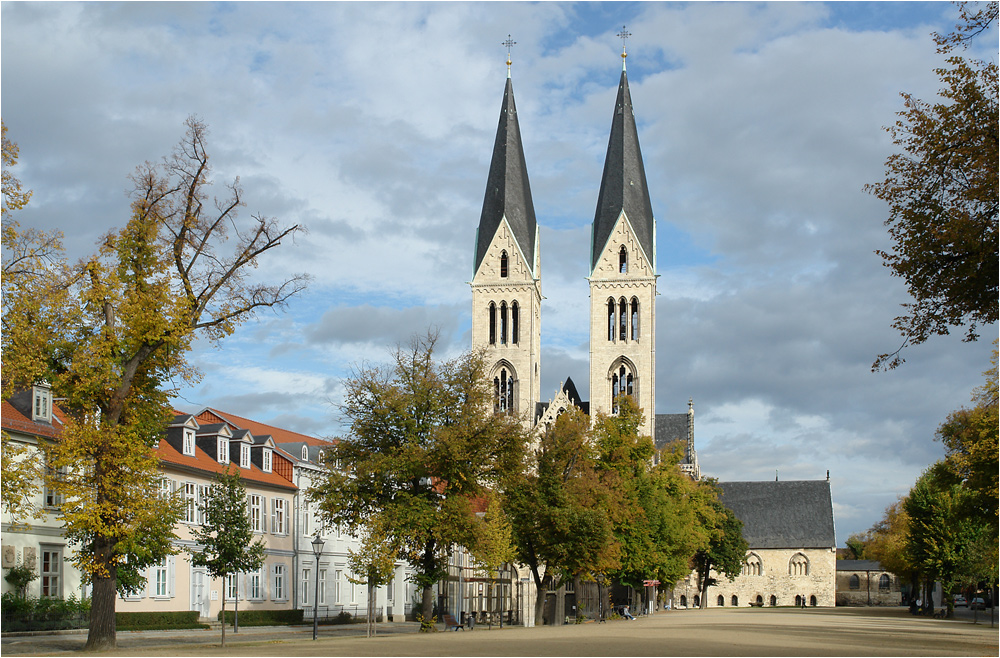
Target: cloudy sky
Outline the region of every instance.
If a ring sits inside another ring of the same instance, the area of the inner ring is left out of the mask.
[[[514,39],[512,76],[541,241],[543,294],[542,389],[546,400],[569,375],[588,396],[588,267],[589,239],[621,65],[619,31],[627,25],[629,80],[658,230],[657,413],[683,412],[694,398],[699,458],[705,474],[730,480],[832,478],[838,541],[871,525],[942,451],[932,434],[948,412],[966,404],[989,364],[990,340],[962,344],[961,332],[906,351],[907,364],[887,374],[869,372],[874,356],[899,346],[890,324],[907,294],[873,252],[889,245],[883,224],[887,207],[861,189],[880,178],[893,145],[881,127],[893,123],[903,90],[930,100],[940,86],[933,70],[943,62],[928,34],[952,29],[957,11],[948,3],[367,3],[2,3],[2,117],[22,152],[17,174],[35,194],[19,218],[24,226],[62,229],[70,256],[90,254],[100,234],[128,220],[127,177],[139,163],[164,157],[182,136],[184,119],[193,113],[209,125],[214,179],[220,184],[240,175],[249,212],[307,225],[309,233],[273,253],[256,275],[273,280],[304,271],[313,277],[311,288],[282,312],[245,325],[218,350],[202,344],[194,356],[205,377],[175,402],[187,412],[211,406],[318,436],[338,435],[336,403],[353,364],[385,361],[390,347],[435,325],[448,355],[469,347],[473,248],[505,79],[506,35]],[[980,39],[982,56],[995,58],[996,32]]]

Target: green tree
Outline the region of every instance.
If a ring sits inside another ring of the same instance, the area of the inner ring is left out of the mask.
[[[495,600],[495,585],[503,566],[513,561],[516,556],[516,550],[513,543],[513,533],[511,524],[503,508],[501,494],[494,493],[488,497],[487,509],[482,516],[480,529],[477,534],[477,543],[469,548],[474,564],[487,573],[490,580],[488,602],[492,610],[502,610]],[[492,615],[490,615],[490,626],[492,626]]]
[[[61,440],[47,449],[48,464],[60,475],[47,483],[64,497],[63,516],[77,564],[94,586],[87,649],[106,650],[116,646],[115,601],[122,586],[132,587],[133,571],[169,547],[176,512],[155,502],[158,463],[155,450],[165,420],[170,417],[170,384],[194,380],[198,373],[185,360],[193,339],[199,335],[217,343],[260,309],[279,307],[305,286],[305,277],[294,277],[277,285],[254,282],[248,277],[263,255],[300,231],[259,215],[241,223],[237,212],[244,203],[238,180],[227,186],[227,196],[209,203],[210,170],[206,145],[207,127],[190,117],[186,134],[172,155],[158,165],[146,163],[133,174],[131,216],[125,227],[104,237],[98,254],[73,266],[61,260],[46,268],[42,276],[27,274],[4,288],[4,393],[44,379],[50,382],[68,416]],[[32,281],[48,281],[45,295],[35,295]],[[9,242],[21,244],[26,234],[14,233]]]
[[[348,549],[348,566],[352,574],[360,574],[349,578],[352,582],[366,586],[367,598],[366,632],[368,637],[374,636],[377,632],[375,611],[377,588],[387,584],[392,580],[395,569],[395,560],[399,550],[391,539],[392,534],[383,517],[376,515],[369,519],[360,530],[360,545],[357,551]]]
[[[951,327],[967,327],[965,341],[977,340],[980,326],[998,321],[998,98],[997,65],[954,55],[947,60],[948,67],[935,70],[943,82],[939,102],[931,104],[904,93],[904,110],[898,113],[899,119],[887,130],[902,151],[887,158],[885,181],[865,186],[866,190],[889,204],[889,218],[885,221],[894,245],[889,251],[877,251],[893,275],[904,279],[913,302],[903,305],[907,312],[892,323],[905,339],[896,351],[877,356],[872,369],[893,368],[902,363],[901,351],[908,345],[920,344],[933,335],[948,334]],[[939,52],[946,53],[996,24],[998,4],[992,1],[976,12],[967,3],[960,4],[963,23],[950,35],[934,35]]]
[[[349,434],[326,453],[326,464],[342,464],[344,472],[332,467],[310,487],[308,496],[318,504],[323,519],[355,533],[376,515],[382,518],[399,553],[414,569],[414,581],[422,591],[422,616],[428,624],[433,614],[433,585],[445,576],[449,557],[455,545],[474,546],[478,527],[470,501],[486,490],[504,490],[509,479],[523,467],[525,433],[519,418],[508,414],[494,416],[481,353],[470,352],[448,362],[435,361],[436,334],[422,338],[415,338],[408,348],[397,347],[390,367],[360,367],[346,383],[345,401],[339,408],[349,423]]]
[[[205,567],[211,578],[223,578],[221,644],[225,647],[225,602],[228,597],[227,580],[230,575],[260,570],[265,560],[265,544],[259,537],[255,540],[248,512],[248,506],[245,485],[237,471],[228,468],[224,473],[218,473],[202,505],[204,520],[203,526],[192,528],[192,537],[199,546],[191,552],[191,565]]]
[[[507,492],[505,509],[510,520],[518,560],[530,569],[536,590],[534,619],[541,624],[549,580],[555,589],[574,577],[608,573],[618,567],[620,549],[608,511],[613,493],[602,479],[596,465],[597,452],[590,439],[588,416],[574,407],[559,415],[551,427],[546,428],[518,480]]]
[[[715,584],[716,578],[711,575],[712,571],[727,577],[732,582],[741,572],[749,546],[742,534],[743,524],[732,511],[717,500],[711,504],[714,514],[708,527],[712,534],[707,548],[697,552],[694,559],[695,568],[698,574],[701,608],[707,607],[707,592],[709,587]]]

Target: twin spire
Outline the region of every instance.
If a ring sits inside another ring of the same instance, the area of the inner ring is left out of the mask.
[[[623,42],[622,60],[623,64],[595,217],[592,229],[591,272],[599,259],[616,224],[622,214],[627,218],[646,257],[655,271],[654,222],[625,69],[626,50],[625,42],[631,35],[624,27],[617,35]],[[536,278],[537,226],[518,123],[510,73],[511,47],[517,43],[509,36],[501,45],[507,46],[508,73],[478,231],[474,272],[478,271],[500,223],[506,220],[528,266]]]

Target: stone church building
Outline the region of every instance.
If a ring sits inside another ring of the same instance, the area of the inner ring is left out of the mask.
[[[694,408],[691,400],[685,413],[655,414],[656,248],[656,227],[622,52],[623,63],[586,262],[590,295],[590,325],[589,401],[581,400],[574,382],[568,377],[549,402],[543,402],[540,391],[542,286],[539,229],[534,210],[510,74],[510,61],[475,245],[472,282],[472,347],[486,352],[496,411],[521,415],[534,427],[544,428],[573,404],[592,415],[615,413],[620,396],[632,395],[647,416],[642,432],[652,437],[658,450],[680,440],[686,448],[681,468],[696,480],[702,477],[694,444]],[[744,521],[746,537],[751,546],[744,575],[729,587],[714,587],[710,604],[724,599],[726,605],[745,605],[762,600],[765,604],[790,605],[803,597],[809,605],[834,606],[835,538],[829,481],[806,482],[738,482],[722,484],[724,502]],[[677,591],[691,605],[695,596],[679,584]]]

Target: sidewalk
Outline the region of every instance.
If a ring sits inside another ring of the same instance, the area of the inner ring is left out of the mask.
[[[200,647],[217,649],[221,642],[221,629],[216,627],[211,629],[199,629],[144,631],[118,631],[117,636],[118,652],[127,654],[133,651],[170,646],[190,655]],[[0,652],[4,655],[29,655],[77,652],[86,644],[87,629],[79,630],[42,632],[34,634],[11,633],[0,637]],[[227,648],[243,645],[295,641],[312,641],[312,625],[290,626],[244,626],[235,634],[230,626],[226,630],[226,640]],[[320,625],[318,632],[318,641],[329,638],[366,637],[366,624],[349,624],[345,625]],[[416,633],[419,629],[419,622],[385,622],[376,625],[377,636]]]

